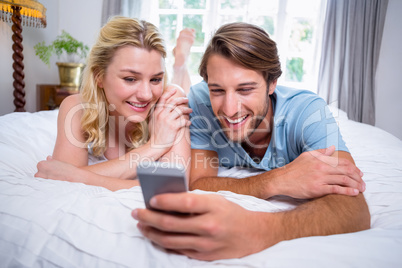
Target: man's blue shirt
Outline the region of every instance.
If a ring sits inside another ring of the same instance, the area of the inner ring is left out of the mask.
[[[305,90],[299,90],[281,86],[277,86],[274,93],[271,97],[273,106],[274,124],[270,143],[262,160],[255,162],[247,153],[239,143],[235,143],[228,140],[213,112],[209,96],[209,90],[205,81],[191,87],[189,95],[189,106],[194,110],[190,116],[191,122],[190,129],[192,149],[211,150],[218,153],[220,166],[228,167],[241,166],[269,170],[283,166],[294,161],[302,152],[325,148],[335,144],[336,150],[349,152],[339,132],[337,124],[324,100],[312,92]]]

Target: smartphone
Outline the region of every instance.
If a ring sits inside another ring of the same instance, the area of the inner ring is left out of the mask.
[[[137,174],[142,190],[146,208],[154,210],[150,205],[149,202],[152,197],[159,194],[166,193],[175,193],[184,192],[188,191],[188,188],[185,170],[182,166],[173,165],[172,163],[164,162],[142,162],[137,167]]]

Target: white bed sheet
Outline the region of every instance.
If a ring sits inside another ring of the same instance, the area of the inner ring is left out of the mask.
[[[393,136],[377,128],[348,120],[342,111],[335,110],[343,136],[358,166],[363,171],[367,187],[365,194],[372,218],[371,230],[348,234],[303,238],[282,242],[261,252],[243,258],[207,262],[190,259],[184,256],[170,253],[154,245],[142,236],[136,227],[136,222],[130,215],[132,209],[144,206],[140,187],[112,192],[103,188],[76,183],[49,180],[33,177],[37,162],[45,158],[52,153],[56,135],[57,111],[47,111],[35,113],[13,113],[0,117],[0,267],[205,267],[402,267],[402,142]],[[218,193],[250,210],[265,211],[275,211],[292,208],[299,203],[295,200],[272,199],[268,201],[229,192]],[[219,174],[240,177],[249,175],[252,171],[244,169],[221,169]],[[201,194],[205,192],[195,191]]]

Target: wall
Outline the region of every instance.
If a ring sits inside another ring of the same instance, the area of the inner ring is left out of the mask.
[[[90,46],[94,43],[101,24],[101,19],[102,1],[94,0],[83,1],[79,0],[71,0],[67,1],[59,0],[39,0],[47,9],[47,28],[40,28],[24,27],[22,32],[23,38],[24,69],[25,77],[26,104],[25,107],[28,112],[32,112],[36,111],[36,84],[58,84],[59,82],[57,66],[55,64],[57,57],[52,58],[50,68],[41,61],[35,54],[33,46],[39,42],[44,41],[48,44],[64,29],[77,39]],[[12,66],[13,62],[12,57],[13,52],[12,47],[12,32],[11,28],[12,24],[0,21],[0,116],[12,112],[15,108],[13,104],[13,70]]]
[[[54,39],[64,29],[78,39],[89,45],[95,41],[101,22],[102,1],[96,0],[89,0],[85,1],[75,0],[64,1],[60,0],[39,0],[47,9],[47,15],[48,27],[43,29],[24,27],[23,34],[26,94],[26,109],[30,112],[36,111],[36,84],[51,83],[58,83],[58,73],[55,65],[56,59],[52,58],[50,70],[35,54],[33,48],[35,44],[44,40],[48,43]],[[390,0],[387,12],[378,68],[376,76],[376,125],[402,139],[402,121],[399,117],[402,113],[402,92],[400,88],[402,84],[402,53],[400,47],[402,43],[402,15],[402,0]],[[0,116],[14,111],[13,100],[12,56],[11,25],[0,21]]]
[[[398,0],[390,0],[388,6],[383,35],[383,40],[381,45],[380,58],[377,68],[376,79],[376,126],[381,128],[389,132],[402,140],[402,53],[401,47],[402,41],[402,1]]]

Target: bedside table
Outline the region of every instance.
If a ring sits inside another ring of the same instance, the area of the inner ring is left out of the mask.
[[[73,94],[77,94],[79,92],[77,87],[67,87],[58,85],[42,84],[37,84],[37,111],[46,110],[53,110],[59,107],[62,101],[68,96]]]

